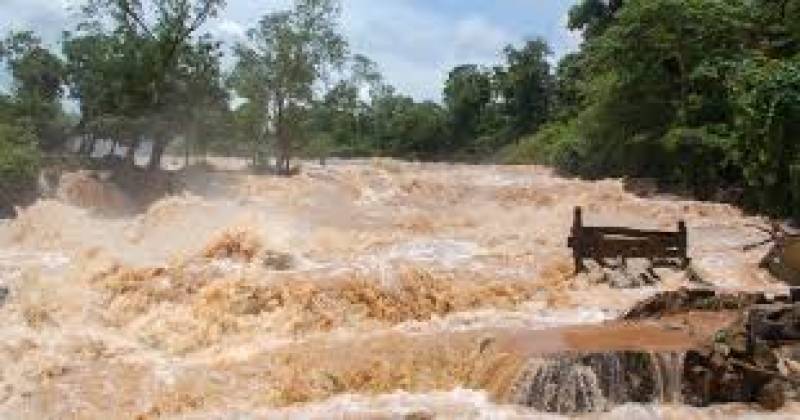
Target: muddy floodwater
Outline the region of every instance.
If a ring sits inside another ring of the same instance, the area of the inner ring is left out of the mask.
[[[0,418],[44,419],[171,418],[194,419],[291,418],[327,419],[462,418],[500,419],[559,418],[527,407],[514,397],[534,361],[562,352],[648,351],[677,355],[727,321],[724,313],[632,325],[609,322],[643,298],[687,285],[684,273],[665,273],[660,284],[634,289],[614,289],[589,274],[575,277],[567,239],[575,206],[584,206],[586,223],[672,230],[680,219],[687,221],[692,262],[700,277],[722,290],[785,290],[758,267],[760,252],[742,253],[741,246],[762,239],[748,224],[764,222],[729,206],[664,196],[638,197],[625,191],[620,180],[590,182],[560,178],[545,168],[401,163],[389,160],[334,162],[325,167],[306,163],[300,175],[287,179],[246,173],[230,161],[218,160],[213,171],[190,170],[177,175],[185,192],[158,201],[137,214],[125,214],[126,197],[100,181],[81,176],[63,177],[59,192],[0,225],[0,302]],[[798,404],[770,414],[739,404],[693,409],[667,397],[651,404],[623,404],[586,416],[590,418],[790,418],[800,413]],[[692,325],[694,333],[669,327],[670,322]],[[679,358],[664,357],[663,365],[679,364]]]

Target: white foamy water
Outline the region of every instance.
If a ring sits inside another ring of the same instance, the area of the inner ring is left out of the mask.
[[[710,408],[692,408],[680,406],[629,404],[618,407],[607,413],[578,416],[566,416],[550,414],[515,406],[501,405],[491,402],[486,392],[458,389],[453,391],[422,394],[412,394],[401,392],[373,397],[346,395],[322,402],[280,410],[248,411],[225,411],[182,417],[190,420],[215,419],[290,419],[315,420],[342,419],[388,419],[419,418],[435,418],[485,420],[561,420],[573,418],[605,420],[670,420],[689,419],[696,420],[719,419],[754,420],[758,419],[785,420],[795,419],[800,413],[800,406],[792,406],[793,413],[761,413],[749,412],[743,405],[732,405]]]
[[[476,256],[480,251],[480,247],[476,244],[472,242],[452,240],[421,240],[397,245],[389,250],[386,256],[389,261],[399,261],[425,263],[433,264],[447,268],[455,268],[460,264],[464,264]]]

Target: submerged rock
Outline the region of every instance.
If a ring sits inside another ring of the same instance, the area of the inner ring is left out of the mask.
[[[757,401],[762,408],[772,411],[776,411],[785,406],[786,400],[787,386],[783,381],[773,380],[763,387],[762,387],[757,396]]]

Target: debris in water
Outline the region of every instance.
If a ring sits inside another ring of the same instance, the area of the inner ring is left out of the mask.
[[[615,259],[620,261],[616,268],[626,269],[628,259],[645,259],[651,263],[641,276],[644,283],[654,283],[659,277],[652,268],[656,266],[665,266],[685,269],[689,267],[690,260],[688,256],[687,245],[687,231],[685,222],[679,221],[677,232],[654,231],[616,227],[588,227],[583,225],[583,211],[581,207],[576,207],[571,234],[568,240],[568,245],[573,251],[576,272],[586,271],[585,259],[592,259],[602,268],[611,267],[608,260]],[[616,281],[611,277],[612,283],[628,285],[636,284],[636,281]]]

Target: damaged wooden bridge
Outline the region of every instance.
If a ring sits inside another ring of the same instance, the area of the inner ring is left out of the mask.
[[[573,250],[576,272],[586,271],[585,260],[590,259],[605,267],[609,259],[620,259],[624,262],[629,259],[646,259],[655,265],[667,265],[686,269],[692,260],[688,257],[687,244],[687,228],[684,221],[680,221],[675,232],[636,229],[624,227],[595,227],[585,226],[583,222],[583,210],[578,206],[575,210],[573,226],[567,245]]]

